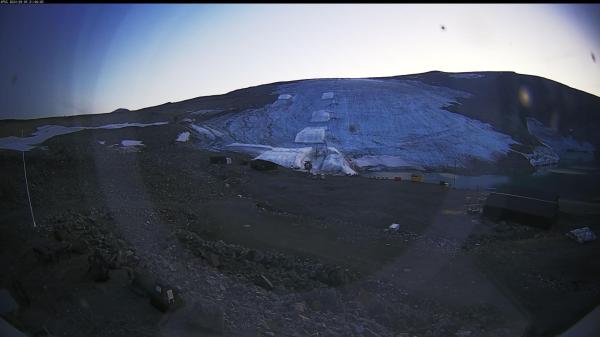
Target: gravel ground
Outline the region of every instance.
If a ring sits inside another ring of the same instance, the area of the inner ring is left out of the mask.
[[[289,170],[256,171],[244,164],[248,158],[232,154],[232,165],[209,165],[210,154],[185,143],[165,142],[178,136],[179,125],[157,128],[85,131],[51,139],[44,148],[27,153],[29,180],[38,227],[32,227],[25,193],[20,152],[0,151],[1,184],[0,249],[1,266],[0,287],[9,289],[20,305],[19,311],[6,319],[30,335],[83,336],[545,336],[559,332],[600,302],[599,242],[580,245],[564,236],[569,229],[587,225],[600,232],[598,215],[562,215],[557,224],[547,231],[511,223],[494,223],[467,211],[468,205],[485,200],[485,193],[449,189],[435,185],[351,177],[328,177],[321,181]],[[153,306],[143,284],[156,282],[175,291],[176,304],[163,313]],[[143,139],[145,146],[135,152],[109,146],[123,139]],[[392,222],[401,224],[398,232],[387,229]]]

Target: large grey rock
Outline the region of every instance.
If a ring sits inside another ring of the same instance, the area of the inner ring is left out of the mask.
[[[5,337],[26,337],[26,335],[15,328],[10,324],[0,317],[0,336]]]
[[[12,313],[18,310],[18,305],[17,303],[8,290],[3,288],[4,289],[0,289],[0,315],[4,315]]]

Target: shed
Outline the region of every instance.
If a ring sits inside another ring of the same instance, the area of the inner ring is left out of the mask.
[[[153,290],[150,294],[150,303],[156,308],[162,312],[166,312],[175,307],[176,302],[174,290],[170,287],[160,282],[156,282]]]
[[[488,196],[484,204],[483,211],[484,216],[498,221],[500,220],[511,221],[527,225],[545,228],[550,227],[555,221],[558,215],[558,196],[556,195],[530,190],[521,190],[511,189],[493,192]]]
[[[210,164],[228,164],[226,165],[232,164],[232,160],[230,157],[222,156],[211,156],[209,160]]]

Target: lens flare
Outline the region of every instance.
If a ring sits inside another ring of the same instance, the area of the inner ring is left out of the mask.
[[[531,103],[531,99],[529,91],[526,87],[520,87],[518,94],[518,97],[519,101],[523,107],[529,107]]]

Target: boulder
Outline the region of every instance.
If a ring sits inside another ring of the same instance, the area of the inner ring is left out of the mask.
[[[3,315],[2,316],[16,312],[18,309],[18,305],[16,301],[7,289],[2,288],[1,290],[0,288],[0,315]]]

